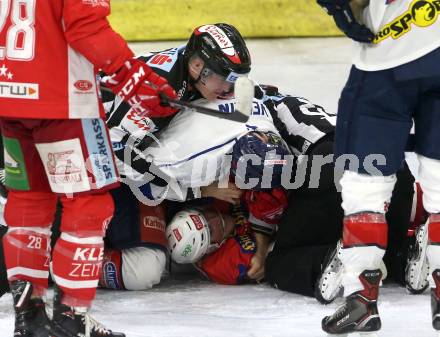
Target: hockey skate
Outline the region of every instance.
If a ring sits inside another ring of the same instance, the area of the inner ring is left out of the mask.
[[[343,272],[343,267],[342,263],[339,258],[340,251],[342,247],[342,242],[339,240],[335,248],[329,252],[324,260],[322,267],[322,271],[321,275],[316,282],[315,287],[315,297],[320,303],[325,304],[329,304],[336,298],[342,294],[343,288],[341,284]]]
[[[55,285],[54,290],[53,319],[53,327],[54,337],[125,337],[125,334],[117,332],[113,332],[103,326],[89,315],[86,308],[72,307],[65,305],[61,303],[62,291]]]
[[[45,305],[41,298],[31,298],[33,288],[31,282],[18,280],[11,282],[10,286],[13,298],[15,313],[15,322],[14,337],[50,337],[51,325],[45,310]]]
[[[346,336],[350,333],[358,333],[365,337],[377,337],[376,333],[381,327],[381,321],[378,312],[377,305],[378,291],[382,276],[381,269],[375,270],[366,270],[361,273],[359,277],[364,287],[363,290],[353,293],[346,297],[345,302],[333,315],[325,317],[322,321],[322,329],[330,335]]]
[[[342,279],[344,268],[339,256],[342,248],[342,242],[339,240],[334,250],[330,251],[324,260],[322,268],[322,272],[315,285],[315,297],[321,304],[328,304],[332,302],[343,293]],[[382,277],[381,281],[385,279],[387,275],[387,270],[385,265],[381,259],[380,269],[382,273]]]
[[[434,329],[438,331],[438,336],[440,336],[440,269],[436,269],[432,274],[432,276],[436,285],[436,288],[431,288],[431,302],[432,320],[432,324]]]
[[[428,228],[427,224],[421,224],[415,231],[415,241],[409,246],[408,259],[405,274],[405,279],[406,287],[411,294],[418,294],[422,293],[427,289],[429,284],[427,279],[429,274],[429,266],[426,254],[428,242]]]

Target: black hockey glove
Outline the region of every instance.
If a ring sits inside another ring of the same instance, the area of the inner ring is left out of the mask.
[[[317,0],[317,3],[321,6],[326,10],[328,14],[332,16],[338,28],[346,35],[350,38],[354,40],[359,42],[368,43],[372,42],[375,36],[371,30],[364,25],[358,23],[355,18],[349,4],[351,0]]]

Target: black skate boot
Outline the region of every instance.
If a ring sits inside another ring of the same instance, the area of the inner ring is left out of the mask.
[[[44,302],[39,298],[31,298],[33,288],[31,282],[18,280],[10,283],[10,287],[12,293],[15,312],[15,322],[14,337],[50,337],[51,325],[46,313]]]
[[[62,292],[59,288],[55,286],[54,291],[53,318],[53,322],[54,336],[59,337],[125,337],[125,334],[117,332],[112,332],[111,330],[107,329],[91,317],[89,315],[86,309],[70,307],[61,303],[62,296]]]
[[[353,293],[346,297],[344,305],[339,308],[332,316],[326,316],[322,321],[322,329],[329,334],[337,334],[346,336],[349,333],[358,332],[368,336],[376,336],[373,332],[378,331],[381,327],[381,321],[378,312],[377,306],[378,290],[382,275],[381,269],[375,270],[366,270],[361,273],[359,277],[364,286],[363,290]]]

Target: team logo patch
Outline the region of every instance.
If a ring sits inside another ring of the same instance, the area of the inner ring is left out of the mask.
[[[225,55],[227,55],[232,62],[239,64],[241,63],[239,58],[232,43],[224,31],[218,27],[214,25],[205,25],[198,28],[198,32],[203,33],[208,33],[214,40],[222,50]]]
[[[246,235],[242,235],[238,236],[235,238],[239,244],[242,252],[247,253],[255,253],[256,249],[256,246],[254,241],[249,235],[245,234]]]
[[[89,156],[87,162],[89,170],[93,175],[95,180],[94,185],[95,188],[100,188],[115,183],[117,180],[117,175],[115,170],[113,158],[110,146],[105,129],[105,123],[100,119],[84,119],[81,121],[84,132],[87,149]]]
[[[190,216],[197,230],[202,230],[204,226],[203,222],[202,221],[198,215],[195,215],[191,214]]]
[[[145,216],[143,219],[143,226],[146,228],[157,230],[164,232],[165,232],[165,222],[156,217],[152,216]]]
[[[75,88],[79,90],[79,91],[86,92],[91,90],[93,86],[93,85],[90,81],[86,80],[79,80],[74,83]]]
[[[39,99],[39,85],[35,83],[29,83],[7,82],[0,82],[0,97],[5,98],[31,99]]]
[[[185,247],[184,251],[182,252],[181,256],[186,257],[190,254],[191,254],[192,250],[192,248],[190,244],[187,244]]]
[[[176,62],[178,58],[178,53],[179,49],[177,48],[173,48],[165,51],[163,51],[154,55],[150,58],[148,60],[146,63],[151,67],[160,69],[169,72],[172,68]]]
[[[64,176],[70,176],[74,180],[78,182],[82,181],[82,177],[77,174],[81,172],[80,167],[75,164],[74,155],[74,149],[65,151],[57,152],[49,152],[47,158],[47,166],[49,174],[55,176],[59,176],[64,177],[60,179],[65,179]]]
[[[129,132],[136,132],[137,128],[143,131],[153,132],[157,129],[155,124],[151,119],[147,117],[143,117],[139,115],[132,109],[127,113],[126,118],[127,118],[127,123],[124,123],[124,126],[126,126]],[[134,127],[131,126],[133,125],[128,125],[128,122],[129,123],[128,121],[132,122],[129,124],[134,124],[136,126]]]
[[[103,272],[104,282],[108,288],[115,289],[121,289],[121,287],[118,280],[117,274],[117,270],[116,265],[112,262],[105,262],[103,265]]]
[[[79,139],[72,139],[70,140],[61,141],[50,143],[44,143],[36,144],[37,149],[43,159],[44,165],[49,181],[51,188],[53,192],[66,194],[90,190],[90,186],[86,169],[83,155]]]
[[[170,63],[172,62],[172,58],[168,55],[164,54],[157,54],[151,58],[149,62],[151,64],[158,65],[162,65],[165,63]]]
[[[173,233],[177,241],[180,242],[182,238],[181,234],[177,228],[175,229],[173,229]]]
[[[386,25],[379,31],[374,40],[374,43],[378,43],[390,37],[394,39],[398,39],[411,30],[413,25],[421,28],[428,27],[435,23],[437,21],[440,10],[440,0],[414,0],[411,4],[408,10],[390,23]]]

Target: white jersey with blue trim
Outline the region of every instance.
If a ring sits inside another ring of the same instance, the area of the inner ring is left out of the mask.
[[[183,111],[176,115],[164,131],[159,135],[157,141],[145,150],[145,154],[151,156],[153,164],[174,180],[184,189],[205,186],[215,181],[219,181],[228,177],[229,173],[229,164],[226,155],[230,152],[237,139],[249,132],[255,130],[270,131],[279,134],[274,125],[270,112],[260,99],[253,98],[253,110],[247,123],[241,123],[209,116],[192,111]],[[218,100],[212,103],[202,99],[194,102],[196,104],[218,110],[224,113],[231,113],[234,109],[234,100]]]
[[[362,22],[377,35],[373,43],[357,43],[355,55],[353,62],[358,69],[369,71],[375,71],[393,68],[417,59],[440,47],[440,0],[375,0],[369,2],[368,6],[363,9],[360,16]]]

